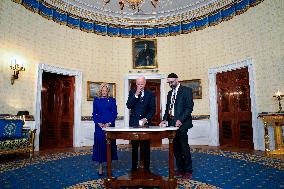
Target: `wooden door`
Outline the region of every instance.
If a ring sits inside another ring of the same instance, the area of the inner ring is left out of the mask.
[[[249,77],[247,68],[217,74],[217,84],[218,100],[217,98],[218,106],[219,135],[220,137],[220,145],[225,146],[240,147],[249,148],[253,148],[252,120],[251,107],[250,93],[249,82]]]
[[[56,79],[52,78],[46,79],[44,73],[43,75],[42,90],[41,94],[42,102],[41,122],[40,135],[40,149],[46,148],[49,147],[56,147],[57,143],[57,136],[56,134],[58,118],[58,104],[59,98],[57,92],[58,85],[56,81]]]
[[[152,119],[151,121],[153,126],[158,126],[161,121],[161,114],[160,97],[160,84],[159,82],[151,81],[147,81],[145,88],[146,89],[152,91],[152,92],[155,96],[156,100],[156,109],[155,114]]]
[[[64,147],[73,146],[73,135],[74,113],[74,77],[58,75],[44,72],[43,74],[42,91],[42,112],[40,136],[40,148],[43,149],[47,148]]]
[[[59,108],[59,117],[58,121],[59,129],[58,127],[59,133],[60,146],[65,147],[69,146],[73,146],[73,135],[74,115],[74,77],[69,77],[67,78],[61,78],[59,84],[60,82],[60,86],[59,90],[60,92],[59,97],[60,101]]]

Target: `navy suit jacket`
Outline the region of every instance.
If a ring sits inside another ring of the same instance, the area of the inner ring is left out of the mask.
[[[156,106],[155,105],[155,98],[154,94],[150,91],[148,90],[144,90],[144,96],[142,97],[136,98],[135,95],[135,90],[131,90],[129,93],[128,99],[126,104],[128,109],[130,109],[130,113],[129,126],[139,126],[139,120],[145,118],[147,119],[149,125],[151,124],[151,120],[155,113]]]
[[[189,129],[193,127],[191,114],[193,110],[193,106],[194,106],[192,90],[191,88],[180,85],[178,90],[175,102],[174,109],[174,121],[179,120],[180,120],[182,124],[181,128],[185,129]],[[168,92],[167,98],[167,102],[165,114],[164,113],[163,120],[169,121],[169,108],[171,101],[172,90]]]

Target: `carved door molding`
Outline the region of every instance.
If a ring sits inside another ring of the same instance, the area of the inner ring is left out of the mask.
[[[249,76],[250,93],[251,103],[252,120],[253,136],[254,149],[257,150],[264,150],[264,142],[263,144],[264,139],[262,135],[261,130],[264,128],[258,127],[257,113],[255,96],[253,66],[253,62],[251,58],[235,62],[234,63],[209,69],[208,71],[209,85],[208,83],[209,89],[210,112],[210,143],[208,143],[212,146],[219,146],[219,132],[218,115],[217,98],[216,75],[218,73],[234,70],[247,67],[248,68]]]
[[[148,73],[137,73],[133,74],[129,74],[125,76],[124,83],[124,104],[126,104],[127,101],[130,88],[129,89],[131,80],[135,80],[137,78],[141,76],[143,76],[147,79],[145,80],[160,80],[160,103],[161,113],[160,117],[162,117],[163,113],[165,112],[166,104],[166,93],[165,89],[166,81],[166,77],[164,74]],[[124,126],[125,128],[129,127],[129,111],[125,105],[124,111]]]
[[[155,114],[152,119],[151,121],[152,125],[158,126],[161,121],[161,116],[160,99],[160,84],[161,86],[160,80],[147,80],[146,84],[145,89],[152,91],[155,96],[156,108]],[[131,80],[130,83],[130,88],[132,89],[136,89],[136,80]]]
[[[248,72],[248,68],[244,68],[226,72],[216,74],[217,88],[218,116],[219,129],[220,137],[220,144],[225,146],[242,147],[252,148],[253,144],[252,138],[252,124],[250,98],[249,79]]]
[[[63,75],[73,76],[75,77],[75,81],[74,102],[74,123],[73,142],[73,146],[75,147],[79,147],[82,145],[81,138],[81,117],[82,95],[82,72],[68,69],[60,67],[40,63],[38,64],[37,79],[37,83],[36,102],[35,123],[35,127],[37,131],[35,139],[35,150],[38,151],[39,149],[39,139],[41,115],[41,101],[42,79],[42,75],[44,71],[46,72],[55,73]]]

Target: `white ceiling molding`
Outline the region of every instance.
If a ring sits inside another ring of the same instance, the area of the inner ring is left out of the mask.
[[[159,0],[157,8],[153,8],[149,0],[145,0],[145,3],[142,5],[140,13],[129,8],[125,8],[122,12],[119,7],[118,0],[110,0],[109,4],[104,4],[103,0],[42,0],[45,2],[59,9],[70,13],[77,16],[105,23],[113,24],[128,25],[158,25],[167,24],[175,22],[180,22],[184,20],[190,20],[190,19],[203,16],[227,6],[236,1],[234,0],[167,0]]]
[[[149,38],[169,36],[191,33],[191,32],[201,30],[207,27],[216,25],[224,21],[229,20],[235,16],[244,13],[250,8],[260,3],[265,0],[186,0],[160,0],[156,9],[150,4],[151,0],[145,0],[139,12],[128,7],[121,10],[119,10],[118,0],[109,0],[109,3],[104,4],[102,0],[12,0],[21,4],[26,8],[48,19],[63,25],[82,30],[82,31],[104,35],[120,37],[141,38]]]

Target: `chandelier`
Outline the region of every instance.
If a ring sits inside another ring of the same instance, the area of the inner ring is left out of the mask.
[[[127,6],[133,10],[137,10],[138,13],[141,9],[140,8],[142,4],[145,0],[119,0],[118,5],[119,3],[120,9],[121,10],[123,10],[125,6]],[[153,7],[156,8],[157,4],[159,0],[150,0]],[[111,1],[109,0],[101,0],[106,4],[107,4]]]

